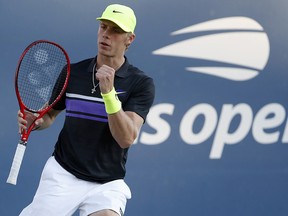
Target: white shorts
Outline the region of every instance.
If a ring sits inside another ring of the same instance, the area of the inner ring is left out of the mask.
[[[62,168],[52,156],[48,160],[43,170],[38,188],[31,204],[24,209],[19,216],[71,216],[78,208],[81,216],[86,216],[90,214],[101,210],[108,209],[115,211],[120,216],[124,214],[127,200],[131,198],[131,192],[124,180],[117,180],[103,184],[85,181],[79,179]]]

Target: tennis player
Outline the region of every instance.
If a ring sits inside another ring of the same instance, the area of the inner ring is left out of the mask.
[[[124,180],[126,171],[125,166],[129,148],[134,142],[154,100],[155,89],[153,80],[143,72],[129,63],[124,53],[134,41],[135,37],[136,18],[132,9],[124,5],[114,4],[108,6],[104,11],[101,17],[97,18],[100,23],[98,31],[98,52],[97,56],[71,65],[71,74],[66,93],[56,105],[42,118],[36,121],[35,130],[41,130],[50,126],[61,111],[66,110],[65,122],[56,142],[53,154],[48,160],[43,170],[38,188],[32,202],[21,212],[20,216],[69,216],[79,209],[80,216],[111,216],[124,215],[127,200],[131,198],[131,192]],[[23,115],[19,110],[18,115],[19,131],[24,130],[35,116],[27,114],[27,120],[23,120]]]

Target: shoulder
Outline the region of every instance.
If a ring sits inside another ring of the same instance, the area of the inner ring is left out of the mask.
[[[142,70],[137,67],[134,66],[130,64],[128,68],[128,72],[129,74],[136,83],[137,81],[137,85],[142,86],[143,86],[144,83],[144,86],[154,86],[154,83],[153,78],[146,73]]]
[[[93,66],[94,58],[88,58],[90,59],[85,59],[75,63],[72,63],[70,66],[70,78],[75,77],[77,77],[82,76],[83,72],[89,72],[93,70]]]

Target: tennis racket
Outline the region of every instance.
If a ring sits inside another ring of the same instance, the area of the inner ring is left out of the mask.
[[[26,113],[29,112],[34,114],[36,118],[30,125],[27,125],[27,130],[22,130],[21,137],[16,150],[8,178],[6,182],[15,185],[17,184],[17,180],[29,136],[35,125],[35,121],[41,118],[52,108],[54,104],[58,102],[65,90],[67,86],[70,73],[70,60],[65,50],[57,44],[53,42],[43,40],[39,40],[32,43],[25,49],[21,56],[16,70],[15,81],[15,90],[20,109],[23,114],[23,118],[26,119]]]

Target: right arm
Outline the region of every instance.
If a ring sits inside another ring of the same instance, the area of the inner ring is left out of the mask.
[[[35,126],[33,130],[42,130],[49,127],[53,123],[57,116],[61,111],[61,110],[50,109],[42,118],[38,119],[35,123]],[[26,117],[26,121],[24,118],[23,120],[23,113],[20,112],[22,111],[18,111],[18,116],[19,134],[20,132],[20,135],[23,130],[27,130],[28,126],[35,120],[36,116],[32,113],[27,112],[25,113]]]

